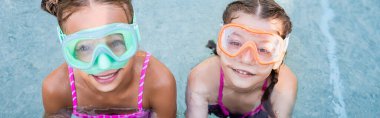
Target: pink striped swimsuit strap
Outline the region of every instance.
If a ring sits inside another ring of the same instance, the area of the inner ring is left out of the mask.
[[[143,109],[143,103],[142,105],[143,98],[144,82],[145,76],[146,78],[146,73],[148,66],[151,54],[147,52],[146,55],[145,60],[144,60],[140,76],[139,84],[138,99],[138,108],[141,112]]]
[[[139,116],[142,112],[138,112],[131,114],[114,115],[98,114],[100,115],[89,115],[81,113],[76,112],[74,115],[80,118],[138,118]]]
[[[74,72],[72,67],[68,66],[68,68],[70,83],[71,90],[72,100],[73,109],[74,115],[77,111],[77,104],[78,106],[77,101],[77,96],[75,84]]]

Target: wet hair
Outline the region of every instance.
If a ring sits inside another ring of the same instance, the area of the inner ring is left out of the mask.
[[[88,6],[93,3],[97,3],[108,4],[119,6],[124,9],[125,13],[129,19],[130,23],[132,23],[133,15],[133,8],[131,2],[133,0],[42,0],[41,3],[41,8],[45,11],[52,15],[56,16],[59,24],[62,28],[62,25],[74,12],[78,10],[82,7]]]
[[[232,20],[238,18],[235,13],[242,12],[248,14],[257,16],[263,19],[270,19],[270,20],[274,19],[279,20],[282,25],[280,35],[284,40],[288,34],[292,31],[292,24],[289,18],[284,9],[273,0],[236,0],[238,1],[231,2],[226,8],[223,14],[223,24],[227,24],[231,23]],[[261,102],[262,102],[265,109],[271,117],[276,117],[276,116],[272,108],[272,106],[270,102],[270,95],[272,92],[275,85],[278,81],[278,73],[279,69],[275,69],[277,70],[272,70],[270,75],[271,81],[270,85],[268,87],[265,91],[263,96],[262,97]],[[216,50],[216,45],[214,41],[210,40],[207,45],[206,47],[212,49],[214,54],[217,55]]]
[[[213,51],[212,54],[218,55],[216,50],[217,46],[215,42],[213,40],[209,40],[206,46],[208,48],[212,50]]]

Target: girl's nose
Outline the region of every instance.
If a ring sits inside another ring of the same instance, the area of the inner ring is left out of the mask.
[[[255,55],[253,54],[254,52],[252,48],[248,48],[244,50],[241,55],[241,62],[245,64],[250,64],[248,65],[255,64],[256,62],[256,58],[254,57]]]

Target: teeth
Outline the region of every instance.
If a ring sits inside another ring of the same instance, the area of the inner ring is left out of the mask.
[[[99,79],[107,79],[113,76],[114,76],[115,73],[107,76],[98,76]]]
[[[241,74],[247,75],[247,73],[239,70],[237,71]]]
[[[248,72],[236,69],[234,69],[235,71],[241,74],[248,75],[252,75],[248,73]]]

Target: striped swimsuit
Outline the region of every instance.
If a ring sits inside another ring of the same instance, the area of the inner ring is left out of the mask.
[[[69,73],[70,83],[72,94],[73,113],[76,116],[82,118],[145,118],[150,117],[150,112],[146,110],[143,109],[143,105],[142,102],[143,98],[144,82],[146,71],[149,63],[149,59],[151,55],[150,53],[147,53],[144,61],[140,76],[139,84],[138,97],[138,112],[130,114],[111,115],[103,114],[91,115],[80,113],[77,110],[78,104],[77,100],[77,96],[75,84],[75,80],[74,75],[73,68],[69,66],[68,69]]]

